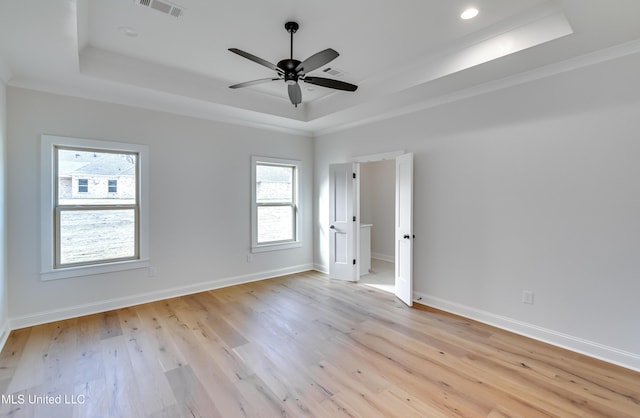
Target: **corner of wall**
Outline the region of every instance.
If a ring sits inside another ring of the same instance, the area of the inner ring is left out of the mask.
[[[322,264],[314,263],[313,268],[316,271],[325,274],[329,274],[329,271],[328,266]]]
[[[0,59],[0,350],[3,348],[10,332],[8,316],[8,294],[7,261],[7,233],[6,229],[7,221],[7,210],[6,185],[7,173],[6,158],[7,136],[7,101],[6,80],[9,76],[7,67],[3,63],[1,56]]]
[[[8,65],[1,55],[0,58],[0,83],[2,84],[2,88],[5,89],[5,86],[8,82],[12,75],[11,71]]]

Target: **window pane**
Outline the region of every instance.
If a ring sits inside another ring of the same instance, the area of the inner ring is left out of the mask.
[[[135,211],[131,209],[119,209],[115,210],[61,210],[59,219],[60,227],[60,264],[82,263],[103,260],[125,258],[131,258],[135,256]]]
[[[256,199],[257,203],[267,203],[278,202],[293,203],[293,172],[294,168],[290,166],[278,166],[264,165],[256,164]]]
[[[257,238],[258,243],[265,243],[277,241],[295,240],[293,225],[293,221],[294,211],[292,206],[263,206],[257,208],[258,212],[257,215],[258,219]]]
[[[87,193],[88,191],[88,179],[79,179],[77,180],[78,186],[78,192],[81,193]]]
[[[108,192],[111,193],[117,193],[117,180],[108,180]]]
[[[101,152],[69,149],[57,149],[58,192],[58,205],[87,205],[136,204],[136,170],[137,154]]]

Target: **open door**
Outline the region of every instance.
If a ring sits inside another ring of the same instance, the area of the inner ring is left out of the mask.
[[[396,211],[395,215],[396,219],[395,238],[396,242],[395,255],[395,292],[396,296],[409,306],[412,306],[413,296],[413,241],[414,237],[413,232],[413,153],[408,153],[396,157]]]
[[[348,281],[358,281],[358,270],[356,264],[357,235],[356,208],[356,183],[357,163],[346,163],[330,165],[329,197],[330,211],[329,218],[330,226],[329,232],[330,247],[329,274],[331,278]]]

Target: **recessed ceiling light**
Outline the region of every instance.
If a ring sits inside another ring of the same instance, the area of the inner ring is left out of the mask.
[[[461,13],[460,18],[466,20],[471,19],[477,16],[479,12],[478,9],[470,7],[466,9]]]
[[[127,36],[130,37],[136,37],[138,36],[138,32],[135,28],[128,26],[120,26],[118,29]]]

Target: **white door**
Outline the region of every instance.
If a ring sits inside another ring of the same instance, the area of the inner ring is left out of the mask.
[[[413,296],[413,262],[412,264],[413,255],[413,154],[409,153],[396,157],[396,219],[395,238],[396,242],[395,257],[395,292],[396,296],[409,306],[412,306]]]
[[[356,180],[354,175],[357,171],[356,163],[347,163],[330,165],[329,200],[330,208],[329,220],[330,260],[329,273],[331,278],[349,281],[358,281],[358,276],[356,262],[357,237],[356,207]]]

